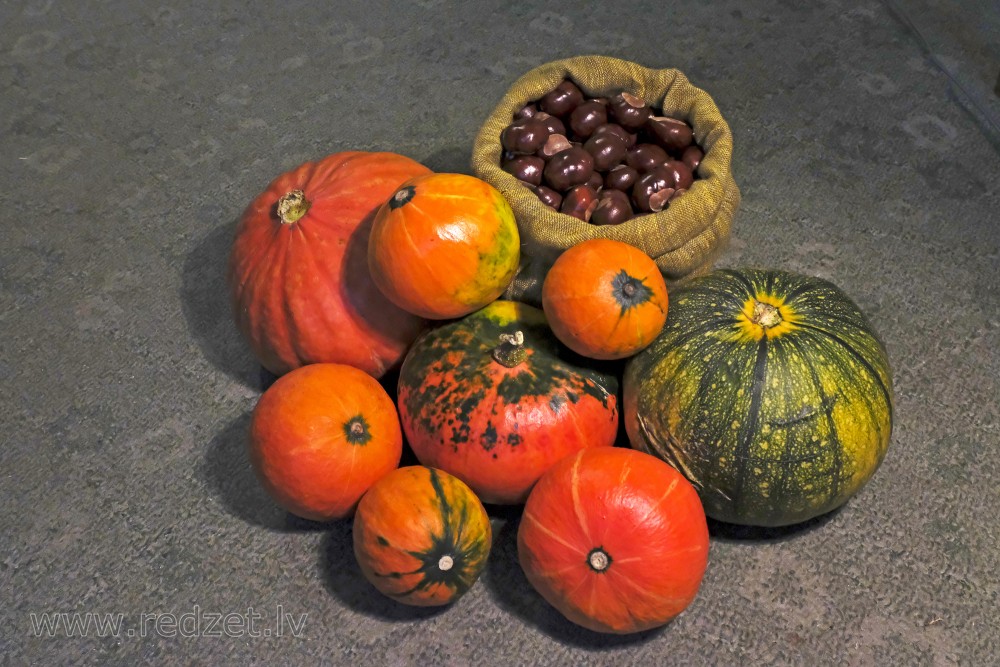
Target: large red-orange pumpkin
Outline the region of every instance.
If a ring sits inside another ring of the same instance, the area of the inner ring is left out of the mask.
[[[592,239],[574,245],[557,258],[544,280],[542,294],[543,309],[555,334],[563,343],[580,354],[599,359],[618,359],[630,356],[648,346],[662,330],[667,317],[668,295],[664,279],[654,261],[642,251],[626,243],[607,239]]]
[[[458,321],[428,331],[412,347],[401,368],[398,395],[400,416],[408,443],[422,464],[445,470],[466,482],[485,503],[522,504],[535,481],[556,461],[583,448],[613,446],[618,424],[617,378],[579,363],[552,335],[540,310],[520,303],[500,300]]]
[[[228,281],[237,324],[263,367],[278,375],[306,364],[320,362],[346,363],[377,377],[399,363],[411,343],[424,327],[424,321],[389,302],[372,282],[367,263],[367,246],[374,214],[402,182],[431,170],[406,157],[390,153],[343,152],[304,164],[277,177],[246,209],[237,230],[228,266]]]
[[[471,313],[498,298],[510,283],[518,267],[520,252],[519,234],[512,210],[500,192],[482,180],[468,175],[435,173],[417,177],[402,185],[380,210],[375,220],[369,244],[369,265],[373,278],[389,299],[406,310],[431,319],[448,319]]]
[[[277,379],[261,396],[252,414],[249,443],[250,459],[260,482],[276,502],[290,512],[307,519],[325,521],[350,516],[359,500],[373,483],[399,465],[402,451],[402,435],[395,405],[378,381],[359,369],[341,364],[319,363],[298,368]]]
[[[560,461],[541,477],[527,500],[518,531],[518,559],[531,585],[569,620],[594,631],[621,634],[641,631],[663,625],[683,611],[695,599],[707,565],[709,540],[706,518],[696,490],[675,468],[650,455],[624,448],[587,449]]]
[[[492,529],[485,508],[470,488],[460,480],[446,472],[422,466],[408,466],[391,472],[375,483],[363,497],[357,508],[352,532],[355,555],[364,576],[382,593],[402,603],[418,606],[436,606],[450,603],[465,593],[477,579],[485,567],[492,542]]]

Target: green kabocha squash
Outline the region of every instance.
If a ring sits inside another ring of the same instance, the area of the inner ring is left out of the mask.
[[[870,479],[886,455],[892,428],[893,401],[891,376],[885,348],[861,311],[839,288],[824,280],[779,270],[722,270],[694,280],[671,294],[671,307],[663,333],[627,365],[624,381],[624,418],[632,447],[661,457],[686,475],[698,490],[708,516],[725,522],[762,526],[790,525],[821,515],[842,505]]]

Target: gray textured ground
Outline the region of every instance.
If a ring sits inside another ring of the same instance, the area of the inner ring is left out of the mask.
[[[155,659],[188,663],[485,664],[773,664],[900,665],[997,664],[1000,549],[1000,310],[1000,162],[989,123],[1000,62],[1000,11],[995,2],[894,2],[923,34],[922,44],[888,5],[873,1],[596,3],[586,11],[519,2],[222,3],[90,3],[10,0],[0,7],[0,447],[0,662],[138,664]],[[660,632],[613,639],[576,629],[535,595],[515,565],[515,516],[498,513],[492,562],[479,584],[453,607],[434,614],[403,609],[378,596],[362,581],[350,553],[349,525],[318,527],[291,519],[271,505],[252,479],[242,448],[248,415],[261,389],[261,375],[230,323],[221,272],[236,217],[251,198],[279,171],[341,149],[384,149],[404,153],[436,169],[465,171],[477,125],[516,77],[537,63],[586,52],[616,55],[651,66],[676,66],[713,95],[736,135],[735,173],[745,195],[724,265],[763,264],[831,278],[857,300],[883,335],[896,371],[897,423],[888,458],[870,485],[840,512],[803,530],[757,534],[714,528],[709,567],[700,595],[684,615]],[[301,636],[170,637],[147,621],[147,637],[139,637],[142,614],[262,613],[257,630],[273,630],[276,605],[296,617],[308,614]],[[121,613],[125,624],[118,637],[35,636],[31,613]]]

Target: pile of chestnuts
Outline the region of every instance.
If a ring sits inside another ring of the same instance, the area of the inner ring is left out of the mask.
[[[637,215],[661,211],[691,186],[704,153],[694,140],[692,129],[686,122],[656,114],[644,101],[626,92],[620,92],[609,98],[588,98],[573,81],[566,79],[539,100],[522,107],[500,135],[504,151],[501,166],[535,192],[542,201],[553,209],[597,225],[619,224]]]

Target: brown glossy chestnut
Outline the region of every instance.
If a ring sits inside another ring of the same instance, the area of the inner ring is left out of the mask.
[[[592,214],[598,203],[596,194],[588,185],[579,185],[569,190],[564,196],[560,208],[560,212],[570,215],[586,222],[590,220]]]
[[[587,139],[599,127],[607,123],[607,111],[605,105],[593,100],[589,100],[582,103],[573,110],[569,116],[569,126],[575,136],[581,139]]]
[[[643,100],[627,92],[621,92],[611,97],[609,101],[610,114],[616,123],[629,130],[637,130],[645,124],[651,113],[650,109]]]
[[[532,189],[543,203],[557,211],[558,211],[563,199],[562,195],[549,187],[542,185],[532,187]]]
[[[606,188],[627,192],[631,190],[638,179],[639,175],[637,170],[624,164],[620,164],[613,168],[605,174],[604,184]]]
[[[684,149],[681,155],[681,161],[688,166],[692,172],[696,172],[704,156],[703,150],[697,144],[693,144]]]
[[[573,146],[573,145],[564,135],[558,134],[551,134],[542,148],[538,151],[537,155],[545,159],[550,158],[556,154]]]
[[[566,136],[567,132],[566,127],[562,120],[557,117],[542,111],[540,111],[533,117],[536,119],[544,123],[550,134],[557,134]]]
[[[532,185],[540,185],[542,181],[545,162],[542,158],[531,155],[518,155],[513,158],[504,162],[501,166],[506,171],[519,180]]]
[[[555,116],[566,116],[584,101],[584,95],[577,85],[569,80],[564,80],[542,98],[539,104],[541,110]]]
[[[663,116],[650,117],[647,122],[645,128],[654,140],[667,151],[679,156],[693,142],[693,133],[691,127],[684,121]]]
[[[592,136],[600,136],[608,133],[617,135],[623,140],[627,148],[632,148],[637,142],[637,134],[633,132],[629,132],[619,125],[615,123],[609,123],[596,129]]]
[[[573,146],[554,155],[547,163],[544,170],[544,179],[547,185],[558,191],[565,191],[573,187],[587,182],[593,172],[594,161],[590,154],[581,147]]]
[[[657,204],[657,200],[661,199],[663,195],[654,199],[655,194],[674,189],[670,174],[665,172],[661,167],[641,176],[637,181],[632,191],[632,201],[637,210],[649,212],[661,209],[666,200],[661,201],[659,208],[652,208]],[[668,197],[672,192],[666,195]]]
[[[634,213],[628,195],[620,190],[603,190],[598,197],[598,202],[590,218],[590,223],[598,225],[609,225],[620,224],[633,217]]]
[[[669,174],[672,181],[671,186],[677,189],[688,189],[692,184],[694,179],[691,171],[686,164],[678,160],[668,160],[662,168]]]
[[[618,164],[624,159],[626,152],[626,146],[624,140],[616,134],[607,132],[597,136],[592,136],[584,143],[583,147],[594,159],[594,169],[601,171],[606,171]]]
[[[664,164],[670,158],[665,150],[656,144],[646,143],[636,145],[636,146],[628,150],[625,156],[625,163],[641,173],[648,172],[655,168]]]
[[[603,189],[603,175],[599,171],[595,170],[592,173],[586,184],[589,187],[595,192],[598,193]]]
[[[549,136],[549,130],[546,124],[536,118],[526,118],[515,121],[502,131],[501,138],[501,143],[506,150],[522,154],[532,154],[539,150],[545,143]]]
[[[514,120],[530,118],[534,117],[538,112],[537,106],[533,103],[529,103],[517,111],[514,115]]]

